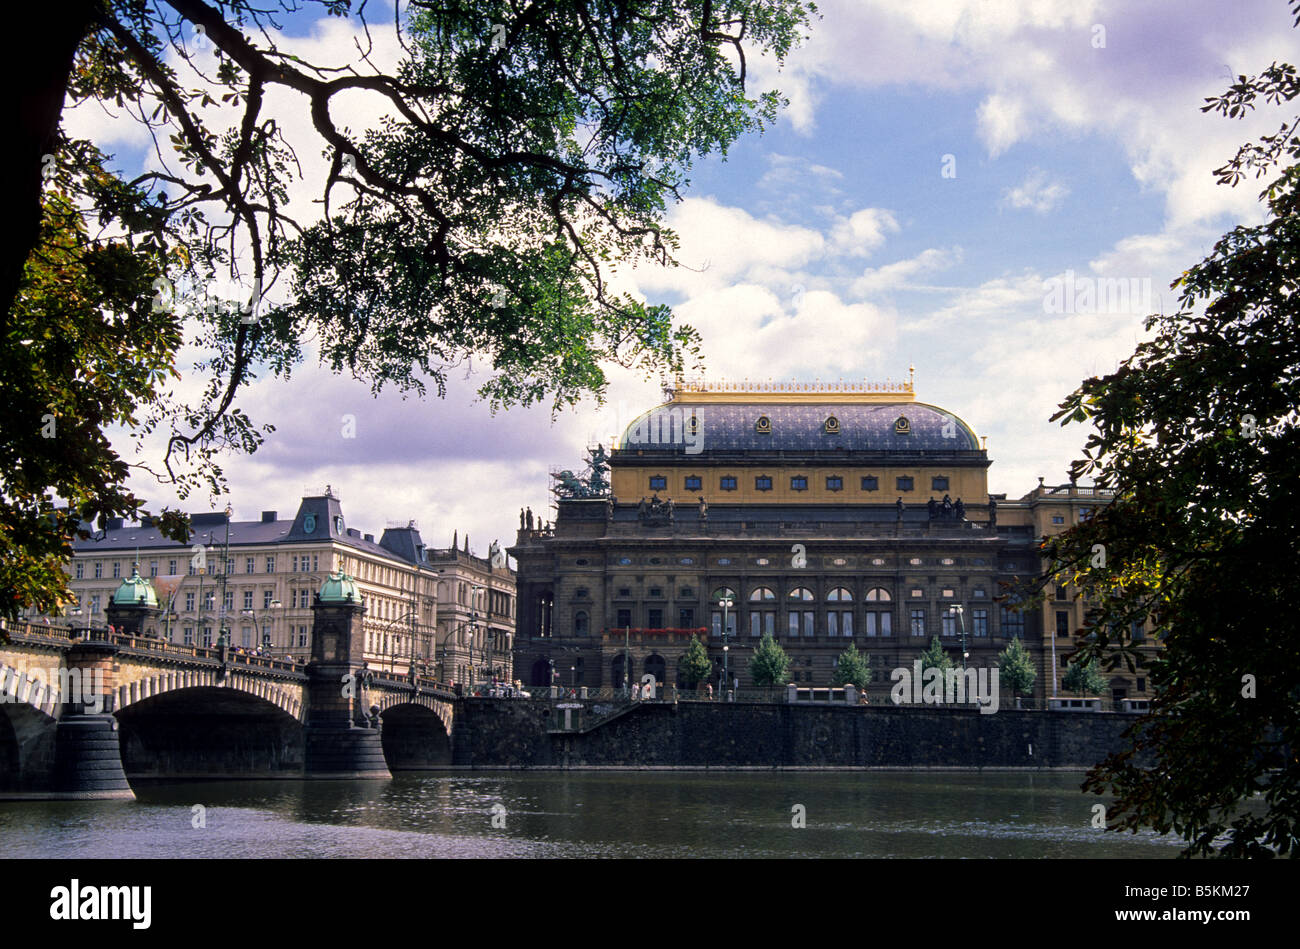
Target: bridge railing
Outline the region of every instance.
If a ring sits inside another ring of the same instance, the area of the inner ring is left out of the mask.
[[[83,634],[84,630],[68,626],[40,623],[23,622],[7,624],[4,628],[4,634],[11,639],[32,640],[44,642],[53,642],[65,644],[78,638]]]

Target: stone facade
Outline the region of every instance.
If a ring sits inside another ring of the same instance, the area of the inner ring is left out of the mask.
[[[553,524],[524,522],[510,551],[518,562],[519,613],[515,666],[528,684],[623,688],[625,655],[637,682],[650,673],[659,681],[683,686],[678,664],[692,636],[705,642],[713,664],[710,685],[750,688],[749,661],[763,634],[771,632],[790,657],[791,680],[802,686],[830,685],[838,657],[850,642],[871,659],[873,704],[886,702],[894,668],[909,667],[937,635],[956,664],[991,669],[1012,636],[1024,640],[1039,668],[1030,704],[1041,708],[1056,690],[1086,607],[1068,590],[1041,606],[1019,612],[999,597],[1042,569],[1037,544],[1110,500],[1106,492],[1076,485],[1040,488],[1012,502],[987,490],[991,456],[968,425],[949,411],[915,401],[910,383],[892,388],[730,389],[679,385],[669,400],[633,423],[609,456],[611,490],[604,496],[559,496]],[[1149,694],[1142,669],[1113,677],[1105,706]]]

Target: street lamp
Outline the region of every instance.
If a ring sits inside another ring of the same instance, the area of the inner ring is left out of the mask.
[[[229,555],[230,519],[233,513],[233,507],[228,503],[224,509],[225,517],[225,536],[221,577],[221,603],[218,614],[219,626],[218,646],[228,645],[229,641],[227,637],[228,631],[227,625],[226,600],[228,576],[230,564]]]
[[[730,682],[729,667],[729,646],[728,642],[729,632],[729,611],[734,605],[734,600],[729,596],[724,596],[718,600],[723,609],[723,622],[722,631],[724,643],[723,647],[724,659],[724,676],[719,691],[719,699],[723,698],[727,686]]]
[[[950,614],[955,614],[959,621],[961,633],[962,659],[962,664],[963,672],[965,672],[968,655],[966,637],[964,626],[964,609],[962,605],[958,604],[954,604],[950,609]]]

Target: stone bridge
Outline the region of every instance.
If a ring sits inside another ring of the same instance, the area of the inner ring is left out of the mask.
[[[328,604],[317,602],[313,655],[305,662],[246,654],[229,648],[181,645],[135,634],[139,624],[124,623],[127,632],[14,623],[0,631],[0,797],[132,797],[128,777],[227,777],[384,778],[397,771],[450,765],[456,698],[449,688],[424,675],[400,680],[376,676],[361,657],[360,606],[352,603]]]

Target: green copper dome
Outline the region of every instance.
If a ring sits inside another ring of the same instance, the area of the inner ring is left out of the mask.
[[[360,592],[354,580],[343,572],[332,572],[324,582],[319,592],[319,598],[322,603],[346,603],[350,602],[360,604],[362,601]]]
[[[138,563],[133,569],[131,576],[123,580],[113,595],[112,602],[117,606],[143,606],[156,608],[158,604],[157,597],[151,583],[138,573]]]

